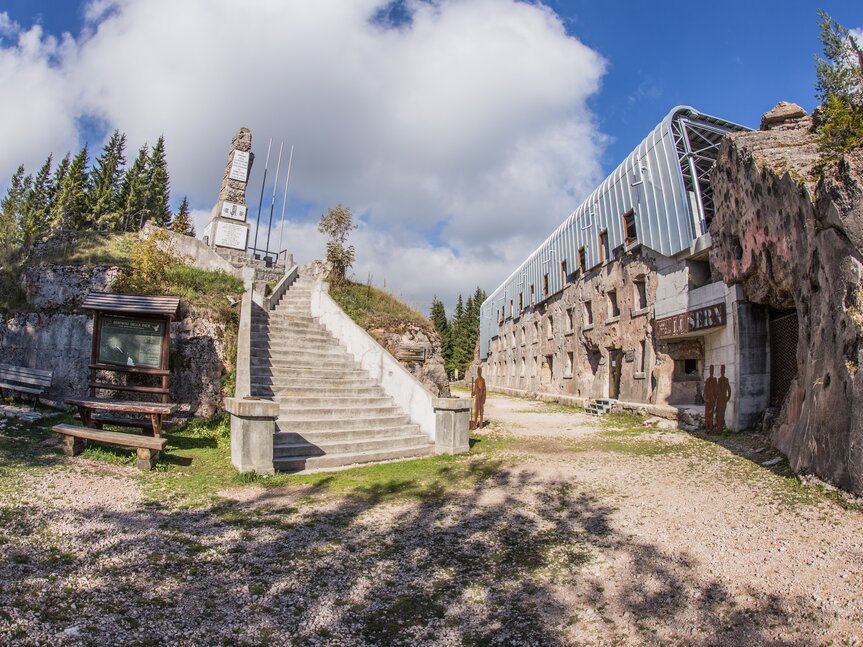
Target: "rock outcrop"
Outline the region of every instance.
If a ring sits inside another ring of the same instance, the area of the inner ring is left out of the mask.
[[[79,308],[89,292],[109,292],[123,269],[111,266],[44,265],[27,268],[20,280],[27,297],[28,312],[10,313],[0,320],[0,363],[53,370],[53,383],[44,400],[62,407],[67,398],[87,396],[92,338],[92,313]],[[181,319],[171,324],[171,360],[170,397],[183,415],[209,416],[218,412],[222,405],[222,378],[228,366],[232,365],[234,348],[228,341],[224,324],[217,323],[183,305],[181,309]]]
[[[406,324],[403,331],[396,332],[379,329],[373,329],[369,331],[376,341],[398,359],[404,350],[424,349],[425,360],[421,362],[407,361],[401,361],[402,365],[413,375],[436,397],[451,397],[449,382],[446,372],[439,336],[413,324]]]
[[[781,104],[764,116],[761,131],[729,135],[723,144],[711,180],[715,193],[716,213],[710,227],[713,243],[710,255],[712,268],[727,284],[741,284],[748,300],[780,310],[795,309],[798,317],[797,372],[778,413],[769,423],[773,443],[788,456],[792,468],[798,472],[811,472],[857,494],[863,494],[863,372],[859,371],[863,356],[863,153],[859,150],[835,162],[821,163],[812,120],[799,106]]]

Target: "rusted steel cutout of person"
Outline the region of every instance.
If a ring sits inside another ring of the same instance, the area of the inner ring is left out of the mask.
[[[477,367],[477,376],[473,383],[472,395],[474,399],[474,428],[481,428],[484,423],[484,406],[486,398],[486,383],[482,375],[482,367]]]

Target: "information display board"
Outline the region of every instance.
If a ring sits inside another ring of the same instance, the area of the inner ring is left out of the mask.
[[[242,250],[246,249],[248,230],[248,226],[221,221],[216,225],[215,245]]]
[[[138,319],[105,315],[102,320],[98,351],[98,363],[147,368],[161,368],[162,345],[166,322],[147,319]]]
[[[243,151],[235,150],[233,156],[229,175],[230,179],[239,181],[246,182],[248,177],[249,163],[249,152]]]
[[[229,202],[222,202],[221,216],[227,218],[242,221],[246,221],[247,210],[247,206]]]

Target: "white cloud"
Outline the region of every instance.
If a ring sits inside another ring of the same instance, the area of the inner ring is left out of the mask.
[[[252,128],[259,174],[269,136],[295,146],[290,195],[308,206],[312,218],[339,201],[352,207],[366,222],[357,235],[358,275],[370,268],[396,292],[426,303],[434,292],[445,295],[471,291],[479,284],[490,290],[559,223],[600,178],[599,155],[603,142],[585,102],[598,88],[604,65],[601,57],[565,32],[559,17],[544,5],[504,0],[409,0],[412,22],[392,28],[370,20],[386,1],[294,2],[207,0],[94,0],[84,11],[89,24],[75,40],[45,37],[37,25],[18,35],[17,46],[0,48],[0,82],[27,100],[0,104],[0,178],[8,177],[19,161],[37,165],[51,149],[61,154],[77,145],[76,119],[85,115],[127,132],[132,149],[165,133],[175,195],[188,194],[194,207],[206,213],[215,199],[230,138],[243,125]],[[314,226],[292,213],[296,226],[314,230]],[[256,208],[257,188],[247,199]],[[311,257],[323,250],[307,249]]]

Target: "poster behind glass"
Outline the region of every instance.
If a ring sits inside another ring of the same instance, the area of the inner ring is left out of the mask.
[[[98,358],[100,363],[143,368],[161,368],[162,341],[165,329],[165,322],[143,319],[136,319],[108,316],[102,318]]]

